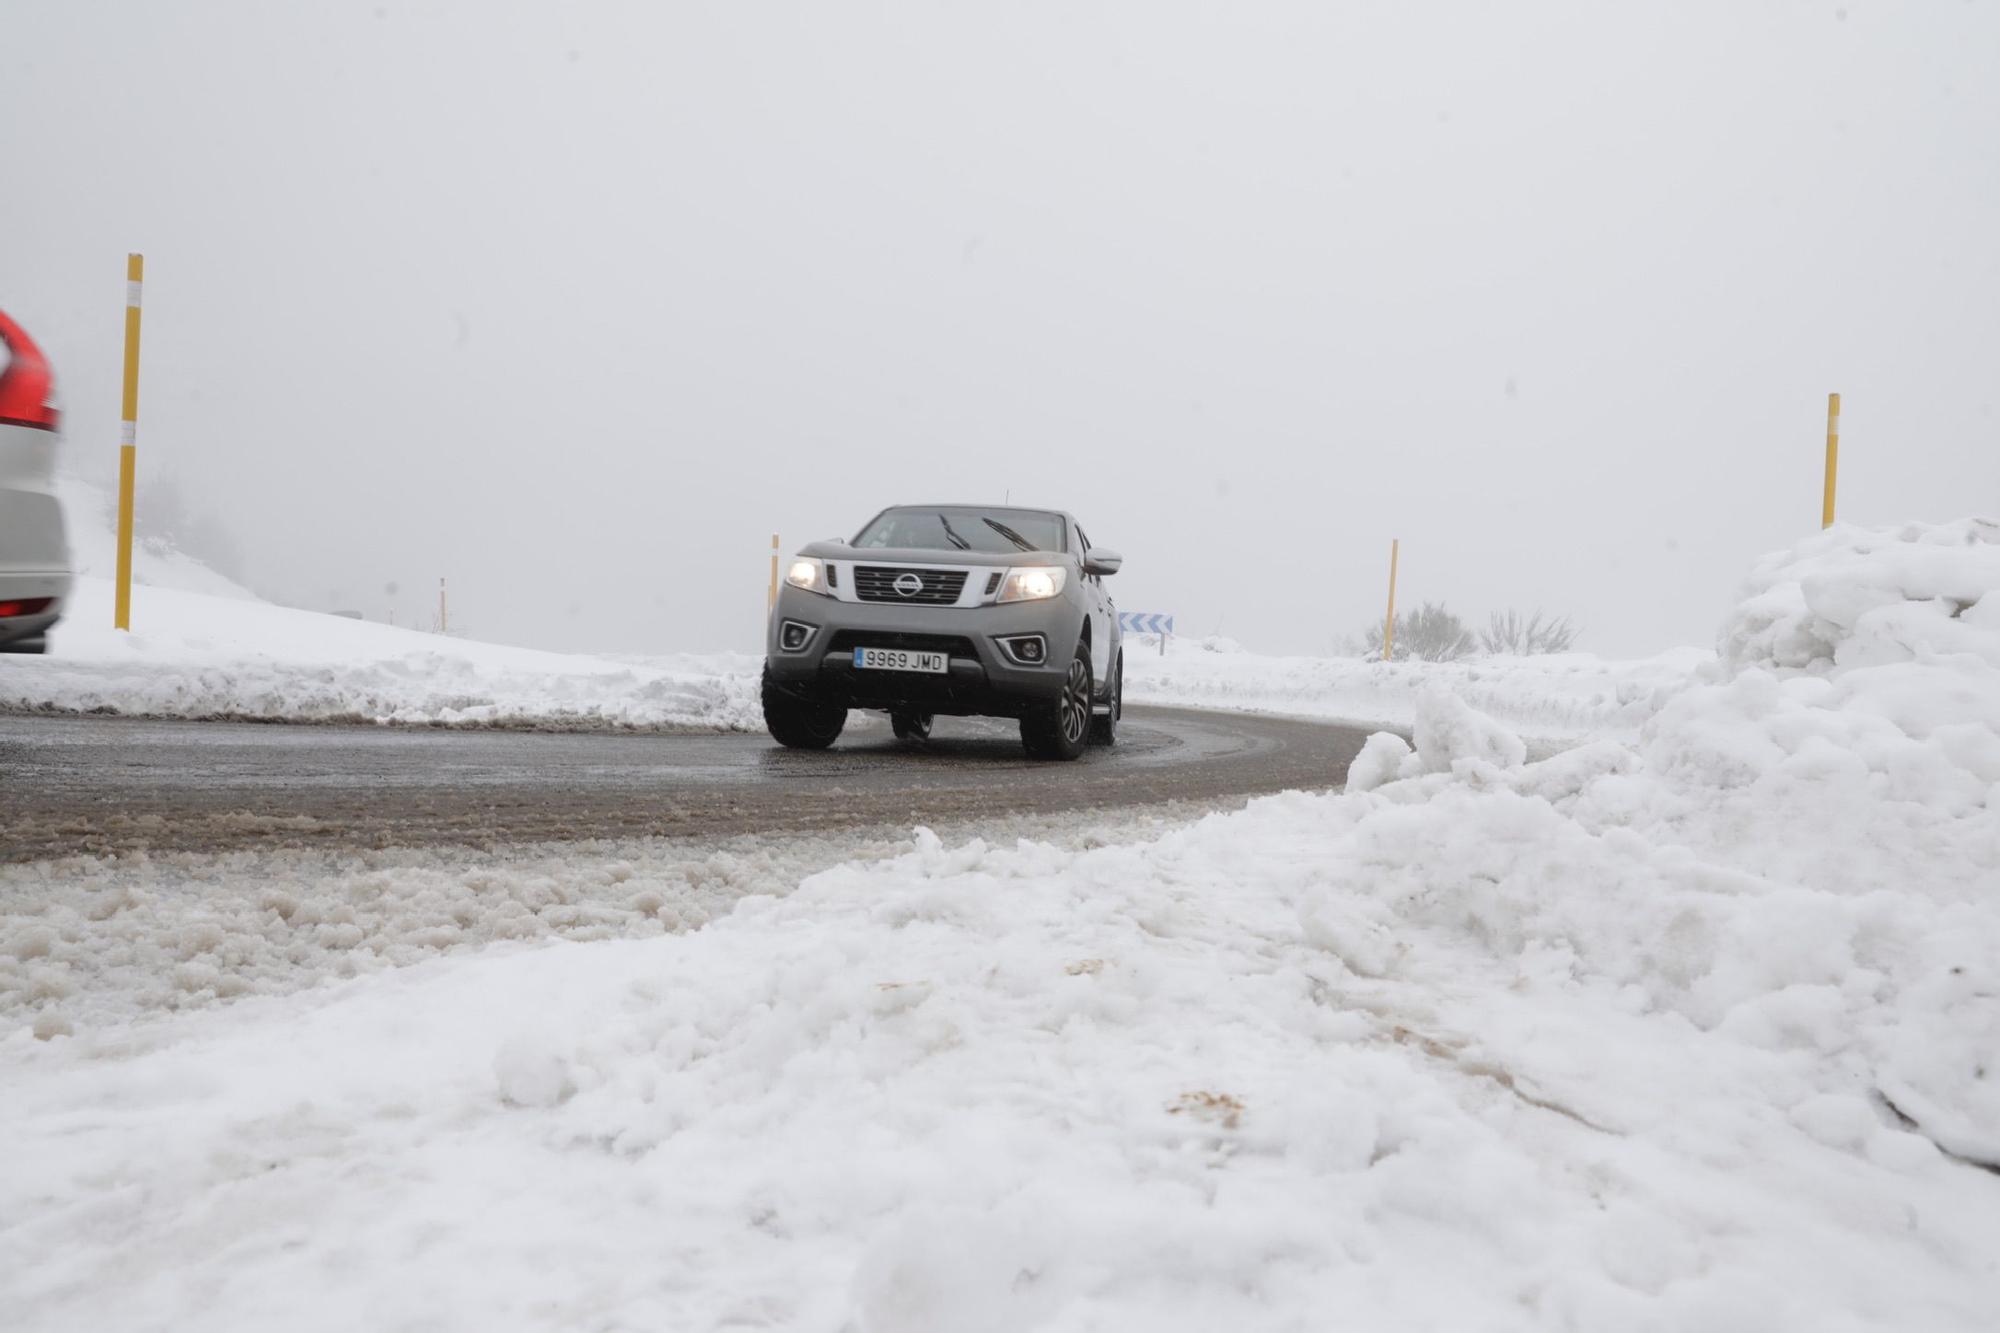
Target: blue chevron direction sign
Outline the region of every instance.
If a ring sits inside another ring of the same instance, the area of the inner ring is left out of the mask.
[[[1120,612],[1119,619],[1121,630],[1133,633],[1170,634],[1174,633],[1174,617],[1170,614]]]

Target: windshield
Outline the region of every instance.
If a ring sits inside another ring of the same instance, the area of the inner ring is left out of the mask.
[[[1060,553],[1066,546],[1065,522],[1060,515],[1041,511],[960,507],[902,507],[884,511],[852,542],[855,547],[962,550],[991,554],[1026,552]]]

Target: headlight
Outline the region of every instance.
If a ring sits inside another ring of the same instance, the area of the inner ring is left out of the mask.
[[[785,579],[789,585],[824,595],[830,595],[826,580],[824,564],[819,558],[799,557],[792,563]]]
[[[1053,598],[1062,591],[1066,580],[1066,569],[1059,566],[1046,566],[1010,570],[997,598],[1000,603]]]

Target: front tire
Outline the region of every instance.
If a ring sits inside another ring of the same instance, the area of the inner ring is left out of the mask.
[[[1119,723],[1122,717],[1122,691],[1123,665],[1121,652],[1114,666],[1111,691],[1107,701],[1110,711],[1102,715],[1094,715],[1091,720],[1090,739],[1095,743],[1105,746],[1114,746],[1117,741]]]
[[[1087,644],[1080,643],[1068,670],[1061,693],[1053,703],[1039,706],[1021,719],[1021,738],[1027,753],[1037,759],[1072,761],[1082,754],[1089,737],[1093,688]]]
[[[821,703],[785,692],[774,685],[767,670],[762,681],[762,706],[767,729],[773,738],[787,748],[825,750],[837,739],[844,727],[848,711],[844,707]]]

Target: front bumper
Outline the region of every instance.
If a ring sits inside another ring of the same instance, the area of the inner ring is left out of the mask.
[[[840,601],[787,586],[781,590],[767,636],[766,671],[774,685],[813,699],[852,708],[911,708],[939,714],[1013,716],[1057,699],[1082,629],[1082,610],[1065,595],[1039,602],[958,608]],[[949,670],[941,674],[855,668],[852,649],[862,646],[899,647],[946,653]],[[1024,665],[1008,657],[999,640],[1023,634],[1041,634],[1049,648],[1043,665]],[[787,651],[780,642],[780,629],[787,621],[812,627],[814,633],[802,648]]]
[[[27,571],[0,571],[0,602],[46,598],[53,599],[49,607],[33,615],[0,618],[0,644],[41,638],[59,621],[65,609],[72,584],[72,577],[65,572]]]

